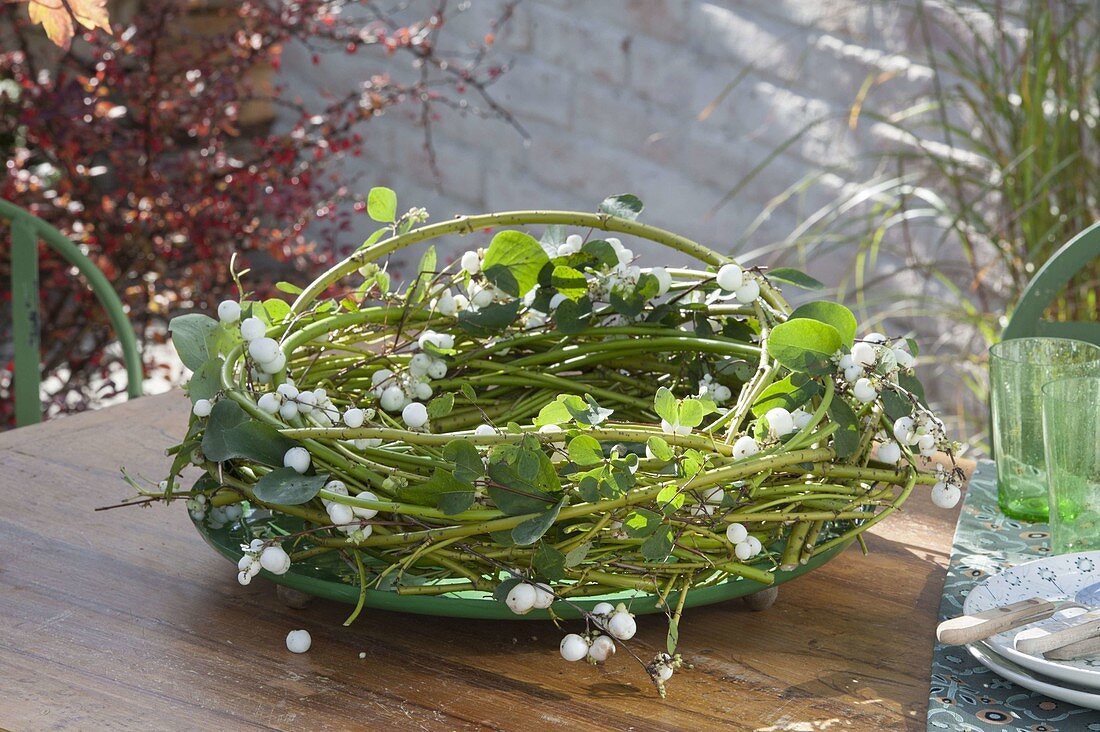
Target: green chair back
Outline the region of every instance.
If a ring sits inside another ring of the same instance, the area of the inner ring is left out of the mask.
[[[74,244],[56,229],[27,211],[0,198],[0,220],[10,222],[12,247],[11,252],[11,297],[14,350],[14,375],[15,417],[17,426],[40,422],[42,417],[40,361],[38,243],[44,242],[82,273],[106,312],[122,347],[127,376],[127,392],[130,399],[141,395],[143,372],[134,332],[126,316],[121,302],[107,278]]]
[[[1042,319],[1043,313],[1076,274],[1091,263],[1100,258],[1100,221],[1081,232],[1062,247],[1043,265],[1027,286],[1002,335],[1002,340],[1036,336],[1070,338],[1100,345],[1100,322],[1053,322]]]

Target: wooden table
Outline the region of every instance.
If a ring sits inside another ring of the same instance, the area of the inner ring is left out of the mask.
[[[900,513],[868,533],[869,557],[852,548],[824,568],[781,587],[776,606],[756,614],[737,601],[688,611],[681,626],[681,648],[695,669],[678,673],[662,701],[639,669],[623,653],[602,669],[561,661],[556,650],[562,633],[547,623],[471,621],[411,616],[368,610],[351,629],[342,627],[348,607],[323,601],[295,611],[277,601],[273,585],[261,580],[241,588],[231,565],[207,547],[192,527],[182,504],[92,512],[130,495],[118,467],[157,481],[169,465],[162,451],[184,430],[188,403],[178,392],[0,434],[0,729],[253,729],[545,729],[924,730],[933,630],[956,513],[934,509],[925,491],[917,491]],[[639,617],[639,639],[655,652],[664,646],[664,618]],[[287,652],[283,637],[294,628],[310,629],[314,648],[302,656]]]

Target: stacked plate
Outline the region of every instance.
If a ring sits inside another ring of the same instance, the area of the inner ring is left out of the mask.
[[[1100,551],[1048,557],[1019,565],[988,578],[970,591],[963,605],[964,614],[970,615],[1038,596],[1051,601],[1070,601],[1100,609]],[[1069,661],[1056,661],[1020,652],[1015,646],[1015,638],[1024,628],[1014,628],[967,647],[971,654],[987,668],[1022,687],[1064,701],[1100,711],[1100,656]],[[1076,607],[1059,611],[1049,618],[1026,626],[1054,632],[1082,621],[1081,615],[1089,611],[1085,608]]]

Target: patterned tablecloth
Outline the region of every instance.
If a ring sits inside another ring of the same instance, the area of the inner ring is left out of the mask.
[[[936,644],[934,649],[928,715],[928,729],[970,732],[1100,732],[1100,711],[1088,710],[1023,689],[985,668],[962,647]],[[1030,524],[1007,518],[998,508],[994,464],[987,462],[981,464],[970,482],[956,531],[939,613],[940,620],[959,615],[966,595],[975,584],[1007,567],[1042,556],[1049,552],[1047,524]]]

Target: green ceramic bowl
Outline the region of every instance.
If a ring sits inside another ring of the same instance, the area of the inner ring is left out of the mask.
[[[385,589],[367,589],[365,605],[372,608],[417,614],[482,619],[550,619],[547,610],[535,610],[519,617],[485,591],[462,591],[440,595],[408,595]],[[327,553],[310,560],[296,562],[286,574],[276,576],[262,570],[261,575],[274,582],[314,596],[354,604],[358,602],[360,590],[357,574],[335,553]],[[752,594],[768,587],[761,583],[741,578],[730,578],[716,585],[691,590],[684,606],[689,607],[711,604]],[[226,558],[235,563],[242,557],[240,528],[230,524],[215,529],[202,520],[194,524],[206,542]],[[575,605],[588,610],[600,602],[625,602],[636,615],[665,612],[656,606],[656,595],[625,590],[617,593],[573,599]],[[842,551],[850,541],[833,548],[791,571],[776,571],[774,585],[778,585],[823,565]],[[579,617],[578,609],[564,603],[556,603],[553,609],[557,617],[571,619]],[[669,602],[675,606],[677,593],[672,592]],[[284,516],[277,516],[276,527],[280,520],[294,520]],[[298,528],[287,526],[288,532]]]

